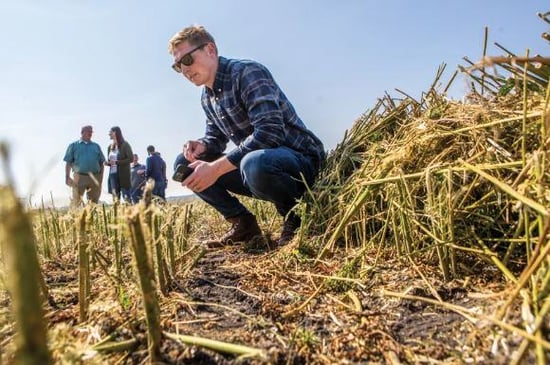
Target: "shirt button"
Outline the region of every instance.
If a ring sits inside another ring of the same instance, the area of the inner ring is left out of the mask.
[[[218,92],[221,92],[222,90],[223,89],[218,89]]]

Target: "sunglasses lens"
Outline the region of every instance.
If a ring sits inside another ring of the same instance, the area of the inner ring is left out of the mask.
[[[181,60],[180,63],[186,66],[190,66],[192,65],[194,61],[192,56],[189,52],[188,54],[184,55]]]
[[[181,73],[181,68],[179,63],[176,63],[172,65],[172,67],[176,72]]]

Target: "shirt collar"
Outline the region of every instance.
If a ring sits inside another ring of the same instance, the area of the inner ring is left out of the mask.
[[[206,89],[209,94],[218,93],[222,91],[223,89],[225,76],[227,72],[229,60],[224,57],[220,56],[219,57],[219,61],[217,70],[215,78],[213,85],[213,89],[209,89],[207,86]]]

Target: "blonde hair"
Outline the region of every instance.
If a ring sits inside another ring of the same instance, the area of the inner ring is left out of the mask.
[[[214,38],[212,36],[203,26],[199,25],[193,25],[183,29],[172,36],[169,41],[168,50],[171,55],[174,55],[175,49],[177,45],[183,42],[187,41],[190,45],[194,46],[198,46],[205,43],[212,43],[214,47],[217,54],[217,49]]]

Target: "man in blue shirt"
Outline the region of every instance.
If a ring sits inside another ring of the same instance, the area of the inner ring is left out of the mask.
[[[324,145],[304,124],[287,98],[266,67],[254,61],[229,59],[219,56],[214,38],[201,26],[190,26],[175,34],[169,41],[169,51],[174,59],[173,69],[197,86],[204,86],[201,101],[206,117],[206,129],[204,137],[186,142],[181,153],[176,160],[176,164],[186,164],[195,171],[181,183],[221,213],[232,225],[232,229],[220,239],[206,242],[209,247],[216,247],[238,242],[248,241],[262,233],[255,218],[250,212],[232,193],[254,197],[274,203],[277,210],[284,218],[283,230],[278,241],[279,246],[288,243],[293,237],[300,224],[300,218],[291,211],[305,190],[305,184],[312,185],[325,158]],[[237,146],[225,154],[225,148],[230,140]]]
[[[93,129],[89,124],[81,128],[81,138],[68,146],[64,158],[66,163],[65,172],[65,183],[72,188],[72,198],[71,205],[75,207],[82,204],[82,198],[85,192],[88,200],[94,203],[98,203],[101,192],[101,186],[103,175],[105,158],[100,146],[91,140]],[[73,177],[71,179],[71,169],[73,173]]]

